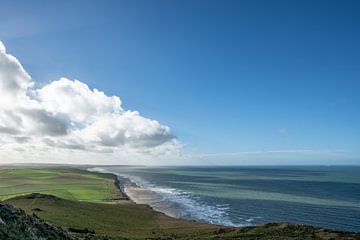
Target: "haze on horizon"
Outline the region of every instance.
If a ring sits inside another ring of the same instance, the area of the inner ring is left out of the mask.
[[[0,163],[66,163],[97,164],[196,165],[359,165],[360,161],[360,43],[360,3],[356,1],[173,1],[88,1],[6,1],[0,2]]]

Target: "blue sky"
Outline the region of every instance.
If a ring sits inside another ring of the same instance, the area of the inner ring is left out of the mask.
[[[236,163],[238,153],[257,152],[264,154],[275,151],[292,152],[287,156],[295,164],[309,163],[334,164],[359,164],[360,130],[360,1],[159,1],[131,1],[45,1],[0,1],[0,37],[9,52],[17,57],[39,86],[46,84],[63,76],[85,82],[92,88],[100,89],[108,95],[120,96],[124,108],[139,111],[142,115],[167,125],[182,143],[186,154],[210,156],[234,156],[228,162]],[[298,151],[310,151],[314,153],[305,162],[298,158]],[[263,163],[260,156],[251,163]]]

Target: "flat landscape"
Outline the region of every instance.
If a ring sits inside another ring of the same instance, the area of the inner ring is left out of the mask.
[[[5,203],[24,210],[29,215],[46,221],[65,230],[74,239],[360,239],[359,234],[343,233],[306,226],[283,223],[266,224],[262,226],[242,228],[226,227],[191,221],[176,219],[155,211],[146,205],[136,204],[128,200],[116,200],[123,195],[114,185],[114,175],[89,172],[72,168],[34,169],[0,169],[1,199]],[[0,211],[0,218],[4,217]]]
[[[53,195],[61,198],[70,200],[95,201],[110,199],[120,193],[114,184],[113,176],[107,174],[95,173],[73,169],[64,169],[60,168],[48,169],[37,169],[26,168],[22,169],[0,169],[0,200],[8,199],[16,196],[29,194],[34,192]]]

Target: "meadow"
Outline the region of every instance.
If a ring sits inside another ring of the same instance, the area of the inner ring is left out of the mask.
[[[121,193],[119,192],[114,184],[113,176],[106,174],[90,172],[71,168],[65,169],[61,168],[47,169],[15,168],[17,169],[0,169],[0,200],[5,200],[16,196],[29,194],[34,192],[48,194],[60,197],[61,198],[70,200],[95,201],[110,199]]]

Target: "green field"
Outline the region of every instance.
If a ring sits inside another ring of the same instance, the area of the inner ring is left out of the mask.
[[[92,201],[98,201],[107,199],[111,199],[114,195],[119,194],[114,184],[112,175],[107,174],[95,173],[74,169],[67,169],[55,168],[53,169],[0,169],[0,200],[8,199],[16,196],[29,194],[34,192],[48,194],[71,200]]]

